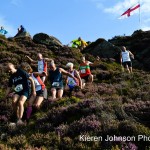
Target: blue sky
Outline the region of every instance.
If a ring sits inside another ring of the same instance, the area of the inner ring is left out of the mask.
[[[134,4],[138,3],[138,0],[42,0],[44,1],[38,0],[1,0],[0,19],[0,25],[4,26],[6,30],[10,33],[6,36],[13,36],[17,33],[17,28],[22,24],[26,29],[32,36],[36,34],[41,32],[49,34],[54,36],[60,40],[64,44],[68,44],[72,40],[77,38],[80,36],[87,41],[94,41],[99,38],[111,39],[112,37],[120,35],[130,35],[136,30],[140,29],[139,19],[138,12],[132,16],[126,19],[120,20],[118,18],[121,14]],[[141,8],[141,30],[150,30],[150,0],[141,0],[142,5]]]

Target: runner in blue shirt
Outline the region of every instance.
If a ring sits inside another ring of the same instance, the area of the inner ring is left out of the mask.
[[[36,94],[34,82],[32,78],[32,77],[29,76],[28,73],[23,70],[19,68],[20,69],[16,69],[14,65],[12,63],[8,63],[7,68],[8,66],[8,70],[11,74],[10,78],[9,79],[8,87],[6,91],[5,99],[6,99],[14,85],[14,89],[15,93],[13,96],[12,101],[13,108],[15,112],[16,110],[17,114],[17,118],[18,118],[17,124],[21,124],[23,123],[22,120],[23,115],[24,111],[24,104],[27,99],[29,96],[29,84],[28,80],[30,80],[32,88],[32,94],[36,96]]]

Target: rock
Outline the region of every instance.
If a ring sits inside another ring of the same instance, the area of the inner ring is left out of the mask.
[[[120,54],[120,49],[104,39],[97,39],[96,41],[90,44],[90,45],[85,48],[83,52],[85,53],[89,53],[95,56],[98,56],[102,58],[115,58],[116,54],[117,56],[119,52]]]
[[[33,36],[33,40],[35,43],[42,44],[46,45],[48,48],[52,48],[55,49],[59,47],[63,47],[62,43],[56,38],[54,36],[50,36],[44,33],[39,33]]]
[[[14,38],[26,37],[31,37],[31,35],[27,32],[23,32],[21,33]]]
[[[16,123],[11,123],[13,122],[9,123],[8,128],[11,130],[15,130],[16,128]]]
[[[99,80],[110,80],[112,78],[112,74],[108,71],[103,71],[105,70],[102,71],[101,69],[101,73],[100,71],[96,76]]]
[[[1,136],[1,140],[5,140],[7,137],[7,133],[2,133]]]

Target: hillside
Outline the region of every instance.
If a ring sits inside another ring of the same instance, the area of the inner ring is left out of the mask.
[[[0,149],[5,150],[33,149],[52,150],[121,150],[121,147],[128,150],[146,150],[150,149],[150,75],[146,63],[150,57],[148,50],[150,49],[148,41],[146,46],[143,46],[143,42],[138,37],[144,37],[149,34],[141,31],[139,36],[135,36],[136,32],[130,37],[117,37],[107,41],[104,39],[99,39],[89,45],[83,52],[88,60],[93,62],[95,60],[95,56],[100,56],[100,60],[96,66],[91,68],[94,78],[94,84],[89,84],[83,89],[77,92],[73,92],[71,98],[65,91],[64,96],[61,100],[51,103],[47,100],[44,101],[40,110],[33,115],[28,125],[26,126],[19,126],[15,128],[10,127],[9,124],[13,118],[11,103],[11,99],[3,100],[3,96],[8,82],[8,74],[5,67],[7,62],[11,62],[18,66],[21,62],[26,61],[25,55],[31,56],[31,58],[36,59],[36,53],[41,52],[45,58],[46,57],[53,58],[58,66],[65,68],[66,62],[73,62],[77,69],[82,53],[77,49],[63,46],[59,40],[53,37],[49,38],[46,34],[37,34],[31,39],[30,37],[8,38],[0,37],[0,85],[0,133],[1,137],[0,144]],[[136,56],[136,58],[133,62],[134,66],[133,74],[123,73],[119,64],[117,63],[119,51],[119,46],[123,45],[128,46]],[[121,141],[121,139],[105,141],[106,136],[128,137],[128,141]],[[91,141],[89,140],[95,137],[99,137],[99,141]],[[141,59],[140,55],[145,56],[144,62],[139,63]],[[32,65],[35,72],[36,70],[36,66]],[[140,140],[139,135],[144,136]],[[148,35],[146,38],[149,39]]]

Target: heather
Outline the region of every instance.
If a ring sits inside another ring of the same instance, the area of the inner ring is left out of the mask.
[[[28,37],[12,38],[8,38],[0,37],[0,88],[0,133],[1,137],[0,144],[0,149],[4,150],[23,149],[25,150],[30,149],[55,150],[60,149],[73,150],[77,149],[86,150],[137,150],[135,149],[146,150],[150,149],[150,141],[137,140],[138,135],[150,136],[150,77],[149,70],[145,68],[146,62],[139,63],[139,59],[133,60],[133,74],[123,73],[121,67],[116,58],[118,54],[119,45],[123,45],[132,46],[133,52],[137,49],[136,56],[138,59],[141,55],[146,57],[148,62],[148,51],[144,50],[150,48],[148,42],[147,45],[139,50],[139,46],[141,42],[137,43],[138,38],[142,33],[148,37],[148,33],[137,31],[130,37],[114,37],[109,43],[103,39],[97,40],[89,45],[83,52],[89,61],[94,61],[96,55],[100,56],[100,60],[98,61],[96,66],[90,68],[94,76],[94,80],[93,84],[88,84],[84,89],[75,91],[70,94],[65,90],[64,97],[60,100],[52,103],[47,100],[44,101],[41,107],[37,112],[33,114],[28,124],[23,126],[11,127],[9,124],[15,120],[11,105],[11,98],[3,100],[4,93],[7,85],[9,75],[5,68],[6,62],[11,62],[19,66],[20,62],[27,61],[24,55],[28,55],[34,59],[36,59],[36,53],[41,52],[44,57],[54,58],[57,65],[65,68],[66,62],[73,62],[77,68],[80,61],[81,52],[77,49],[66,46],[62,46],[61,42],[55,38],[53,40],[44,34],[38,34],[32,39]],[[104,139],[107,135],[126,136],[135,136],[136,141],[99,141],[79,141],[79,135],[94,136],[102,136]],[[36,71],[36,65],[31,64],[34,70]],[[146,44],[146,38],[138,40],[144,40]],[[132,45],[134,40],[137,44]],[[93,47],[93,51],[89,50]]]

